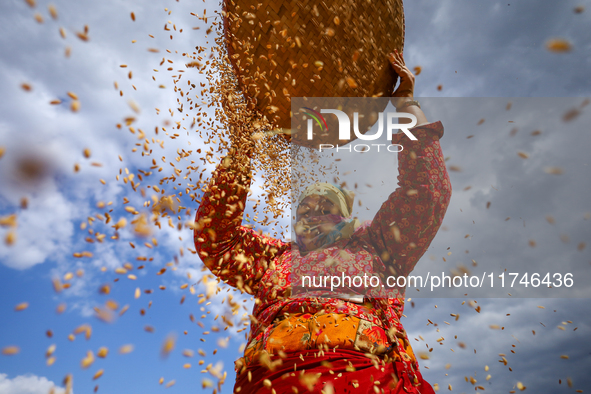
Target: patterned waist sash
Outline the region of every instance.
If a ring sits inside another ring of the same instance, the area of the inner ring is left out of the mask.
[[[387,354],[396,359],[395,348],[382,327],[368,321],[345,314],[319,312],[315,314],[304,313],[300,314],[291,314],[275,322],[258,335],[252,339],[245,351],[244,357],[236,361],[236,371],[240,372],[250,365],[256,365],[272,356],[281,356],[286,354],[308,350],[327,350],[337,349],[352,350],[382,356]],[[414,360],[414,354],[409,345],[398,339],[399,343]]]

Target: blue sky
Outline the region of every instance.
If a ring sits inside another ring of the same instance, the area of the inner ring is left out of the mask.
[[[218,378],[204,371],[208,365],[228,375],[222,393],[230,393],[234,378],[233,362],[239,355],[245,331],[237,332],[253,305],[248,297],[219,288],[220,293],[199,304],[200,295],[216,289],[196,283],[194,295],[183,284],[193,285],[204,275],[200,261],[191,252],[191,229],[164,226],[146,238],[137,237],[129,223],[133,218],[124,205],[142,211],[143,197],[122,181],[127,169],[138,183],[138,169],[149,170],[153,157],[164,170],[141,180],[141,186],[154,185],[172,170],[169,161],[184,172],[192,159],[208,174],[212,167],[195,154],[175,161],[180,149],[208,149],[198,134],[181,132],[175,140],[163,133],[177,122],[191,123],[175,112],[178,96],[170,77],[187,62],[180,54],[214,42],[204,22],[189,13],[213,15],[218,3],[103,1],[54,2],[59,18],[53,21],[44,0],[32,8],[20,0],[7,0],[0,5],[0,84],[4,98],[0,111],[0,146],[6,150],[0,160],[0,217],[17,214],[17,227],[0,227],[0,349],[16,344],[21,351],[15,356],[0,355],[0,393],[46,393],[54,384],[62,388],[65,375],[73,373],[73,392],[91,392],[97,384],[102,393],[201,391],[204,377],[217,384]],[[474,259],[483,265],[526,268],[572,267],[585,276],[590,263],[589,246],[578,247],[590,238],[588,163],[588,106],[571,123],[560,120],[568,109],[581,104],[591,93],[589,9],[577,14],[574,8],[587,2],[520,1],[488,2],[419,0],[406,3],[406,64],[423,67],[415,88],[417,97],[495,97],[486,101],[453,101],[454,117],[435,101],[427,114],[431,120],[445,119],[446,134],[441,143],[449,165],[462,169],[451,173],[454,196],[442,231],[419,265],[427,269],[437,264],[447,271]],[[572,379],[574,390],[591,387],[588,368],[590,322],[587,298],[573,299],[569,293],[563,299],[478,299],[481,312],[457,299],[414,298],[406,313],[405,325],[418,350],[434,346],[430,359],[421,362],[427,380],[461,393],[475,390],[463,377],[473,376],[490,392],[508,392],[520,381],[534,392],[568,392],[567,377]],[[503,105],[513,97],[567,97],[541,104],[543,114],[522,110],[518,133],[511,138],[512,126],[496,124],[485,105]],[[110,324],[95,318],[93,308],[109,300],[130,308]],[[115,230],[97,220],[82,230],[89,217],[106,213],[128,221],[118,241],[108,240]],[[148,158],[132,151],[140,141],[138,129],[165,143],[151,142],[154,154]],[[568,53],[549,52],[544,45],[552,38],[566,38],[574,48]],[[110,349],[106,359],[99,358],[86,370],[79,365],[90,349],[96,357],[99,347]],[[183,192],[181,224],[191,220],[196,206]],[[39,177],[23,182],[22,163],[38,163]],[[63,278],[72,272],[71,288],[55,293],[51,278]],[[81,333],[71,342],[67,336],[84,323],[93,327],[89,341]],[[168,335],[176,336],[175,347],[166,358],[161,357],[161,348]],[[187,180],[165,184],[166,194],[180,194]],[[104,242],[86,243],[89,227],[108,237]],[[136,134],[115,125],[134,115]],[[45,351],[55,343],[55,364],[46,366]],[[80,112],[72,113],[70,92],[74,92],[80,103]],[[10,230],[16,233],[16,242],[10,247],[3,242]],[[547,166],[563,168],[562,176],[543,172]],[[114,272],[127,262],[134,268],[124,275]],[[88,43],[75,37],[88,24]],[[232,316],[227,293],[240,305]],[[119,355],[120,346],[133,344],[133,352]],[[90,250],[93,256],[75,259],[72,255]],[[99,294],[100,286],[110,284],[111,294]],[[188,70],[184,78],[205,82]],[[15,311],[16,304],[28,302],[26,310]],[[234,322],[226,331],[222,315]],[[518,158],[518,151],[528,152],[529,160]],[[55,313],[60,303],[67,304],[64,313]],[[138,115],[129,103],[131,99],[141,110]],[[193,350],[194,357],[182,356],[185,349]],[[49,101],[60,98],[63,103],[50,106]],[[28,207],[21,208],[21,198],[27,197]],[[35,20],[36,12],[43,16],[43,24]],[[504,353],[509,366],[498,362]],[[66,38],[60,38],[59,27],[64,27]],[[67,46],[71,48],[70,58],[63,56]],[[92,380],[100,368],[105,375]],[[457,323],[449,313],[461,314]],[[537,243],[534,249],[527,243],[533,238]],[[172,61],[160,67],[162,57]]]

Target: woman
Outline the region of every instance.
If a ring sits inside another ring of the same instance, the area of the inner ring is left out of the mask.
[[[388,56],[393,69],[400,77],[400,84],[393,95],[392,102],[398,111],[416,115],[418,125],[410,131],[419,139],[412,142],[402,134],[394,135],[392,143],[403,143],[404,149],[399,155],[399,187],[387,200],[369,225],[359,226],[349,219],[353,204],[353,194],[334,185],[318,184],[308,188],[301,196],[297,212],[296,243],[292,245],[259,234],[241,224],[251,178],[249,154],[252,145],[242,143],[239,150],[224,159],[213,175],[196,216],[195,243],[200,256],[208,268],[225,282],[255,296],[250,336],[244,356],[236,362],[237,380],[233,392],[252,393],[433,393],[431,386],[423,380],[406,334],[400,322],[404,305],[404,288],[393,298],[370,298],[311,294],[304,298],[290,297],[292,287],[290,271],[295,265],[313,267],[331,257],[338,257],[338,251],[346,247],[352,261],[363,260],[370,272],[381,275],[408,275],[428,247],[440,226],[451,196],[451,188],[439,142],[444,130],[440,122],[428,123],[417,102],[413,100],[414,76],[405,65],[402,55],[396,52]]]

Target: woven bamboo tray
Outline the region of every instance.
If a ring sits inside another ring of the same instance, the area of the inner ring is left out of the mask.
[[[224,24],[228,53],[242,91],[253,107],[259,110],[277,128],[290,129],[291,97],[357,97],[390,96],[397,77],[390,67],[386,55],[395,49],[402,51],[404,42],[404,17],[402,0],[288,0],[284,1],[254,0],[224,0]],[[366,130],[370,125],[360,125],[360,129]]]

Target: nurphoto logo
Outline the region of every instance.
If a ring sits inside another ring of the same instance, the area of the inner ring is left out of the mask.
[[[326,121],[322,114],[331,114],[336,116],[338,121],[338,132],[339,140],[351,141],[351,121],[349,117],[345,112],[335,109],[320,109],[320,112],[308,107],[304,107],[300,109],[300,113],[307,116],[307,140],[313,140],[313,133],[314,125],[317,125],[324,134],[328,133],[328,126]],[[388,142],[392,140],[392,135],[394,130],[400,130],[411,140],[415,141],[418,139],[408,130],[417,124],[417,118],[412,114],[406,113],[386,112],[386,130]],[[402,145],[396,144],[358,144],[346,146],[342,146],[330,144],[319,144],[319,150],[333,149],[359,152],[366,152],[372,149],[371,147],[376,147],[379,153],[381,147],[385,147],[388,152],[399,152],[403,150]],[[378,116],[378,129],[375,134],[367,135],[360,132],[359,127],[359,112],[353,112],[353,125],[354,139],[358,139],[364,141],[374,141],[380,138],[384,131],[384,112],[380,112]],[[406,118],[412,121],[409,123],[397,123],[393,119]]]

